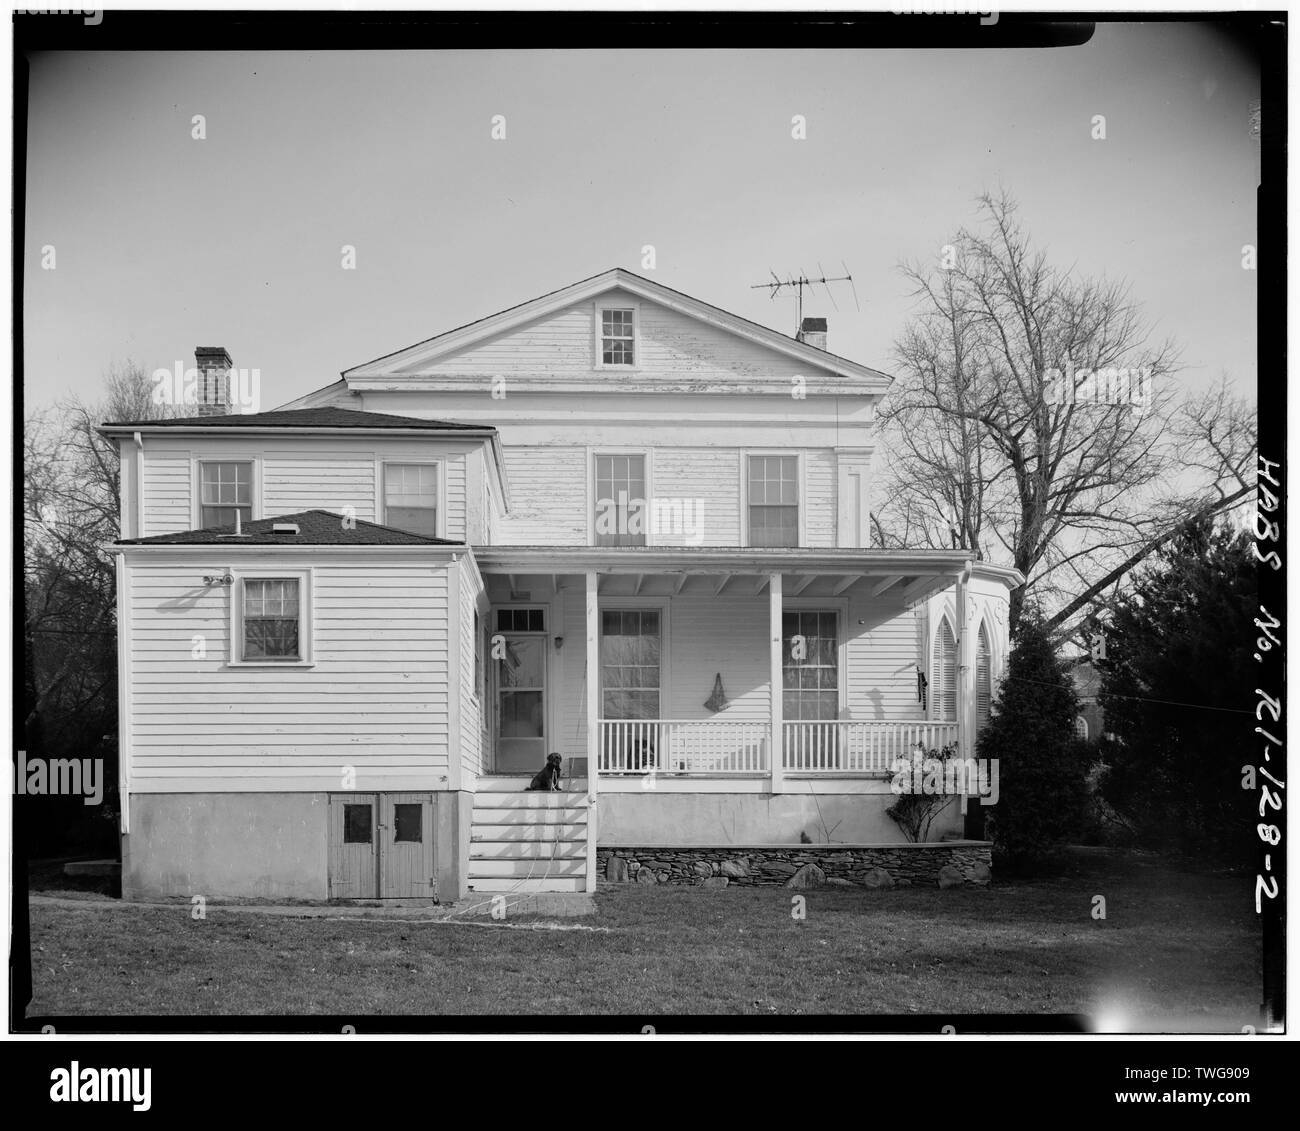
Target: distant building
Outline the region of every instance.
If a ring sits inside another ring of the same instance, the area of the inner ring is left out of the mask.
[[[1075,723],[1077,736],[1095,741],[1105,733],[1105,717],[1097,699],[1100,688],[1100,674],[1092,663],[1086,661],[1074,667],[1070,672],[1080,704],[1080,711]]]

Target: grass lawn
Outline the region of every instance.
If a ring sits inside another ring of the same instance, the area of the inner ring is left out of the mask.
[[[32,906],[34,999],[28,1015],[123,1014],[716,1014],[1099,1013],[1120,1006],[1158,1028],[1234,1031],[1257,1020],[1260,951],[1251,877],[1188,871],[1163,860],[1081,850],[1070,854],[1053,877],[1030,882],[999,881],[987,890],[808,891],[806,920],[791,917],[791,892],[781,888],[629,888],[598,893],[598,915],[565,921],[566,930],[528,931],[501,925],[412,924],[272,917],[209,905],[206,921],[191,920],[188,905],[171,909]],[[1106,919],[1092,918],[1095,895],[1106,897]]]

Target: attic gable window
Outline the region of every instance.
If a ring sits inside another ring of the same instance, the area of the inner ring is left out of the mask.
[[[630,308],[603,308],[599,311],[601,328],[600,345],[600,355],[602,366],[633,366],[635,362],[635,310]]]

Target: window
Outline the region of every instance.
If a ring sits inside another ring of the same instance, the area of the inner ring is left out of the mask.
[[[783,717],[789,721],[830,721],[839,718],[837,635],[837,614],[833,611],[785,611],[782,618],[783,656]]]
[[[977,725],[982,726],[990,716],[992,694],[991,679],[990,650],[986,627],[982,622],[977,639],[976,683]]]
[[[394,842],[422,842],[422,827],[421,820],[423,805],[419,803],[394,803]]]
[[[748,458],[748,482],[749,544],[754,547],[795,547],[799,544],[798,483],[798,456],[756,455]]]
[[[433,464],[411,464],[389,463],[384,465],[384,524],[414,533],[437,537],[438,499],[438,467]]]
[[[601,309],[600,314],[601,326],[600,349],[601,361],[603,365],[619,365],[630,366],[634,365],[634,339],[635,313],[633,309]]]
[[[647,513],[645,455],[596,455],[594,459],[595,471],[595,544],[605,546],[645,546]]]
[[[1086,740],[1089,738],[1089,725],[1087,719],[1081,715],[1075,719],[1075,734],[1079,739]]]
[[[635,610],[606,610],[602,612],[600,650],[602,697],[602,717],[608,719],[651,720],[660,718],[660,611],[639,609]]]
[[[933,718],[945,721],[956,721],[956,645],[954,633],[948,619],[943,617],[934,638],[929,690]]]
[[[497,610],[497,632],[545,632],[545,610],[541,608],[502,608]]]
[[[300,637],[300,583],[298,578],[266,578],[244,578],[243,583],[243,612],[242,621],[243,643],[242,658],[247,661],[301,660]]]
[[[253,465],[251,461],[210,462],[200,462],[200,528],[234,526],[238,512],[242,524],[252,519],[252,497]]]
[[[344,843],[372,844],[373,840],[373,804],[344,804]]]

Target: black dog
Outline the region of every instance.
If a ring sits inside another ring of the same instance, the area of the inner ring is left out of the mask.
[[[535,775],[526,790],[530,791],[559,791],[561,787],[561,756],[557,753],[550,753],[547,758],[545,767]]]

